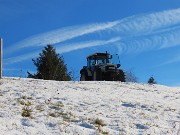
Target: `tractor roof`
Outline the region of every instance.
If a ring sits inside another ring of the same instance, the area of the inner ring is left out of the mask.
[[[93,59],[94,58],[98,59],[102,58],[100,59],[105,58],[111,54],[107,53],[95,53],[93,54],[92,54],[86,57],[88,58],[92,58]]]

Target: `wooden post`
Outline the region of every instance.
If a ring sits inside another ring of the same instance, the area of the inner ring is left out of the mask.
[[[0,80],[2,77],[2,58],[3,60],[2,55],[3,57],[2,53],[2,49],[3,41],[0,37]]]

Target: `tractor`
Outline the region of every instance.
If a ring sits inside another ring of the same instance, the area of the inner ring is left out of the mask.
[[[80,81],[118,81],[125,82],[125,74],[123,70],[119,69],[120,65],[119,58],[117,54],[113,55],[110,55],[106,50],[106,53],[97,53],[87,56],[87,66],[83,66],[83,67],[80,71],[80,76],[81,74]]]

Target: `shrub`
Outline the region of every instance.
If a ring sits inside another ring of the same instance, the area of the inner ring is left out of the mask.
[[[22,114],[22,117],[30,117],[32,113],[32,111],[29,107],[25,106],[24,108],[23,106],[22,112],[21,116]]]
[[[105,126],[104,122],[98,118],[94,120],[96,121],[94,123],[99,126]]]

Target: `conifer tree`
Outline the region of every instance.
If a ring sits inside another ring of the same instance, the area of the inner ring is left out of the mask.
[[[33,74],[27,72],[28,74],[28,78],[32,78],[48,80],[68,81],[72,79],[71,78],[70,73],[68,73],[66,65],[65,65],[63,57],[56,53],[56,50],[51,46],[53,45],[47,45],[42,51],[39,55],[39,56],[36,60],[32,59],[33,63],[37,68],[37,73]]]
[[[154,77],[151,76],[148,81],[148,84],[156,84],[157,83],[154,78]]]

